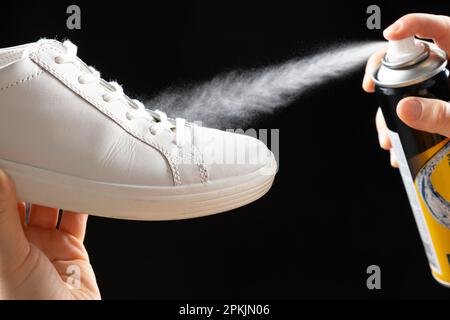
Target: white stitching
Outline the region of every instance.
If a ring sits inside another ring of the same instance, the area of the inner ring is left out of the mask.
[[[179,148],[177,155],[175,159],[177,163],[188,163],[196,166],[197,168],[201,183],[208,183],[208,170],[201,154],[194,144],[191,144],[190,146],[183,149]]]
[[[39,53],[45,49],[41,47],[39,50],[30,55],[30,58],[57,78],[61,81],[73,91],[78,94],[83,98],[126,130],[134,136],[139,139],[143,142],[155,148],[163,154],[166,158],[172,171],[173,175],[174,185],[180,185],[181,181],[179,169],[173,158],[167,150],[159,144],[155,142],[149,141],[142,135],[136,132],[130,128],[123,122],[108,110],[96,101],[83,92],[77,87],[72,84],[72,82],[51,67],[41,59],[38,56]]]
[[[43,73],[43,71],[39,69],[38,71],[33,74],[28,76],[27,77],[10,84],[9,84],[6,86],[0,88],[0,91],[8,89],[15,86],[23,83],[37,77],[41,74]]]
[[[16,51],[8,51],[8,53],[0,53],[0,60],[5,60],[16,59],[20,57],[21,55],[20,49]]]
[[[197,165],[202,183],[207,183],[209,178],[209,175],[207,167],[201,154],[197,147],[194,145],[192,145],[191,152],[192,158],[195,164]]]

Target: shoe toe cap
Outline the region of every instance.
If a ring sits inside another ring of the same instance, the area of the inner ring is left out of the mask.
[[[273,175],[276,168],[276,164],[273,154],[262,141],[248,135],[222,131],[211,129],[207,129],[204,133],[205,139],[202,143],[197,145],[208,168],[210,181],[248,175],[259,171],[263,174],[269,174]]]

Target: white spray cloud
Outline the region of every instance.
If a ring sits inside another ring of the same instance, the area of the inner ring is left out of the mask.
[[[337,79],[362,66],[371,54],[382,48],[385,42],[363,42],[334,47],[322,52],[302,58],[294,59],[282,64],[245,71],[236,71],[215,77],[210,81],[191,88],[182,88],[168,89],[146,103],[149,108],[164,111],[170,116],[182,117],[192,121],[201,121],[208,126],[225,127],[238,121],[247,122],[260,113],[270,113],[298,98],[309,89],[331,80]]]

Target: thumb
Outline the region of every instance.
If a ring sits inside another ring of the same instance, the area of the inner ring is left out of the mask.
[[[418,130],[439,134],[450,138],[450,104],[441,100],[413,97],[409,97],[400,101],[397,107],[397,114],[402,121],[409,126]]]
[[[17,206],[15,185],[14,184],[4,171],[0,170],[0,271],[3,271],[16,268],[20,263],[24,261],[29,252],[30,247],[23,230]]]

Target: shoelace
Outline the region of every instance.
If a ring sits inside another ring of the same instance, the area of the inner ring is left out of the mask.
[[[185,142],[185,136],[184,132],[186,123],[185,119],[179,118],[175,118],[175,125],[170,121],[165,113],[158,110],[154,111],[146,109],[143,103],[138,100],[129,98],[125,95],[122,87],[116,82],[108,82],[102,79],[99,71],[92,67],[84,64],[77,56],[77,47],[69,41],[65,41],[63,44],[67,51],[65,54],[57,56],[55,59],[55,63],[61,64],[70,63],[80,63],[80,65],[86,72],[79,76],[78,80],[80,84],[84,84],[86,85],[93,84],[102,85],[111,91],[103,95],[103,100],[108,103],[120,100],[128,103],[131,107],[126,116],[128,120],[143,118],[147,120],[151,123],[149,129],[151,134],[156,135],[161,131],[166,130],[172,133],[172,129],[175,129],[176,134],[175,139],[177,146],[182,147]]]

